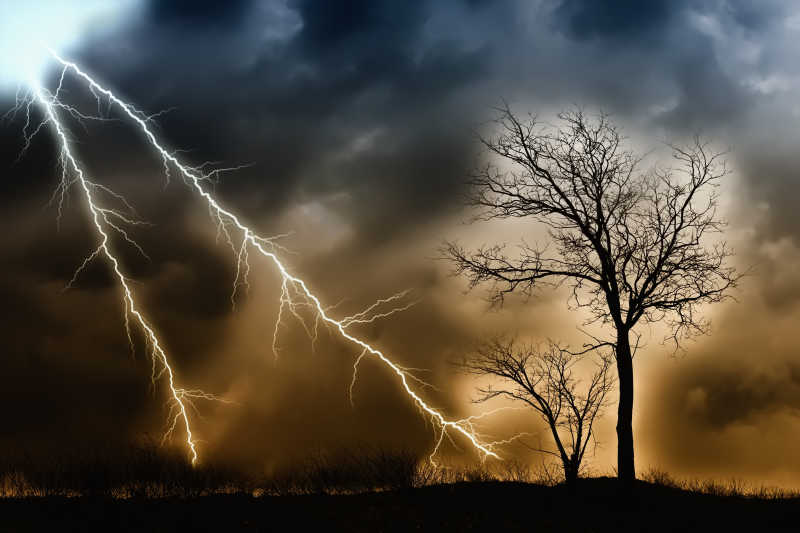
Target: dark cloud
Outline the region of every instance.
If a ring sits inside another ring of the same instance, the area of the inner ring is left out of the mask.
[[[708,367],[689,370],[680,388],[686,391],[685,402],[682,410],[693,423],[714,430],[720,430],[733,425],[751,423],[759,418],[781,410],[797,410],[800,406],[800,385],[797,366],[790,364],[780,365],[769,369],[769,374],[762,369],[743,366],[732,368]],[[773,357],[773,353],[755,352],[747,354],[754,359]]]
[[[734,122],[747,112],[747,107],[753,103],[739,81],[725,72],[716,57],[713,44],[708,36],[694,34],[680,36],[681,42],[676,44],[677,56],[672,67],[672,75],[676,88],[676,106],[660,114],[659,121],[669,127],[670,131],[695,133],[717,129],[721,125]]]
[[[223,2],[212,0],[152,0],[148,6],[148,15],[156,24],[175,25],[181,25],[186,26],[191,30],[208,27],[213,27],[229,29],[242,23],[253,5],[253,0],[227,0]]]
[[[425,19],[429,2],[424,1],[410,2],[399,2],[391,0],[349,0],[342,2],[332,3],[321,0],[301,0],[293,3],[298,10],[303,22],[303,27],[298,37],[298,41],[305,51],[312,54],[321,54],[324,58],[329,52],[354,54],[358,56],[380,55],[392,50],[401,51],[414,41],[416,35]]]
[[[607,38],[618,40],[635,40],[644,44],[651,42],[668,26],[674,13],[684,8],[683,2],[676,2],[668,0],[657,0],[646,2],[634,0],[625,0],[614,2],[596,2],[589,0],[563,0],[555,11],[556,20],[572,36],[578,39]]]
[[[130,45],[130,61],[122,63],[99,47],[89,46],[81,59],[146,109],[178,108],[160,121],[171,146],[191,148],[188,159],[255,163],[224,182],[219,191],[253,215],[280,211],[300,195],[330,194],[345,190],[356,195],[344,209],[359,214],[362,206],[377,206],[389,232],[400,232],[439,215],[441,207],[455,204],[471,145],[470,130],[476,110],[464,115],[463,101],[457,94],[488,74],[488,58],[476,50],[462,50],[441,39],[422,47],[419,40],[430,10],[429,3],[374,2],[292,2],[287,8],[292,14],[275,15],[276,10],[252,8],[244,21],[229,15],[217,17],[213,9],[198,7],[199,15],[217,20],[220,34],[210,39],[189,25],[184,29],[164,27],[164,19],[185,13],[178,5],[155,3],[149,11],[168,10],[169,15],[149,17],[117,37]],[[283,36],[267,42],[259,40],[269,30]],[[366,220],[355,229],[372,231],[374,221]],[[375,199],[388,199],[387,205],[376,205]],[[438,175],[434,183],[429,178],[430,172]],[[147,60],[157,55],[160,61]]]

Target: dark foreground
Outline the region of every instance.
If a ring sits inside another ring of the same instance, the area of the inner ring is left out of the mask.
[[[192,499],[109,500],[81,498],[36,498],[0,501],[0,531],[18,532],[31,531],[215,531],[385,531],[559,531],[800,531],[800,499],[778,499],[770,500],[701,494],[640,482],[628,504],[622,507],[615,479],[584,479],[572,494],[564,486],[550,487],[508,482],[466,483],[357,495],[281,496],[254,498],[243,496],[209,496]]]

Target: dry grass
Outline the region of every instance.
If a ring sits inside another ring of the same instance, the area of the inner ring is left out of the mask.
[[[20,497],[75,496],[128,498],[195,497],[205,494],[243,491],[247,487],[239,482],[244,480],[233,472],[210,466],[194,467],[182,456],[151,445],[145,445],[108,453],[96,451],[79,453],[63,453],[44,460],[21,456],[5,459],[0,465],[0,494],[6,497]]]
[[[764,500],[793,499],[800,498],[800,492],[762,485],[753,485],[735,478],[722,481],[711,479],[679,479],[675,478],[665,471],[657,468],[652,468],[641,476],[642,481],[663,487],[695,493],[723,497],[733,497]]]
[[[440,467],[419,459],[418,455],[406,450],[392,451],[367,448],[329,453],[319,452],[301,463],[266,474],[258,475],[245,474],[236,470],[205,464],[193,467],[181,453],[173,453],[154,445],[132,447],[121,454],[116,450],[112,453],[65,453],[42,460],[34,460],[27,456],[7,457],[0,464],[0,495],[9,498],[47,497],[138,498],[189,498],[217,494],[277,495],[324,494],[348,494],[417,488],[425,486],[466,482],[488,482],[509,481],[553,486],[562,480],[558,469],[546,467],[535,469],[515,461],[467,467]]]

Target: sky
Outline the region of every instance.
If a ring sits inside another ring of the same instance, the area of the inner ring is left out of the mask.
[[[247,165],[222,177],[214,192],[264,235],[289,232],[287,262],[330,304],[339,302],[342,315],[408,287],[421,302],[400,316],[358,330],[406,366],[429,369],[425,376],[441,390],[425,390],[432,403],[455,416],[473,415],[488,407],[473,404],[475,382],[452,365],[479,341],[497,332],[578,342],[581,317],[567,310],[564,291],[543,290],[530,299],[511,298],[502,309],[491,309],[482,287],[469,292],[438,257],[444,239],[475,245],[543,237],[535,223],[472,224],[464,202],[468,172],[487,161],[475,135],[490,132],[493,108],[505,99],[515,111],[548,118],[572,106],[611,113],[634,149],[649,154],[642,171],[660,162],[664,145],[700,133],[725,150],[731,171],[720,190],[738,267],[753,269],[731,301],[707,310],[713,331],[676,354],[653,333],[637,358],[634,421],[638,470],[659,467],[679,475],[731,477],[800,488],[800,465],[793,446],[800,432],[800,339],[793,333],[800,318],[799,166],[800,10],[792,1],[617,1],[612,6],[586,0],[345,0],[132,1],[125,3],[29,2],[1,7],[0,108],[12,108],[16,84],[35,76],[54,87],[58,73],[37,50],[41,37],[146,113],[159,112],[157,133],[192,164]],[[252,290],[232,309],[230,295],[236,262],[202,205],[177,179],[166,184],[160,164],[133,129],[121,121],[72,127],[79,156],[95,179],[124,193],[152,225],[135,231],[150,260],[119,247],[138,296],[170,351],[181,381],[233,399],[232,405],[201,404],[196,423],[204,458],[256,469],[285,464],[319,450],[363,445],[404,447],[425,453],[435,436],[384,368],[364,363],[351,407],[347,393],[356,352],[332,336],[323,335],[314,352],[296,324],[283,329],[280,360],[273,361],[270,333],[278,310],[279,278],[270,265],[253,260]],[[60,221],[48,201],[58,181],[56,146],[48,135],[40,135],[21,159],[23,116],[0,125],[0,221],[7,230],[0,235],[0,299],[5,303],[0,329],[7,346],[0,362],[0,448],[37,453],[128,444],[144,438],[158,438],[164,427],[163,388],[149,385],[150,367],[142,345],[132,355],[126,341],[118,289],[103,263],[93,263],[70,291],[62,290],[94,243],[79,196],[73,194]],[[615,444],[613,408],[598,424],[598,445],[590,464],[598,473],[612,470]],[[533,414],[514,413],[486,425],[493,435],[525,430],[546,437]],[[64,88],[76,104],[92,106],[91,96],[72,78]],[[522,448],[511,448],[507,455],[541,462]]]

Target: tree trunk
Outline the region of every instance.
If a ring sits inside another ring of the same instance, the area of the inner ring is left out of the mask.
[[[629,334],[627,328],[619,328],[617,337],[616,360],[618,373],[619,391],[618,417],[616,429],[618,440],[618,480],[631,484],[635,479],[634,454],[632,423],[632,417],[634,390],[632,355],[629,339]]]
[[[572,461],[564,462],[565,484],[573,489],[578,477],[579,465],[572,462]]]

